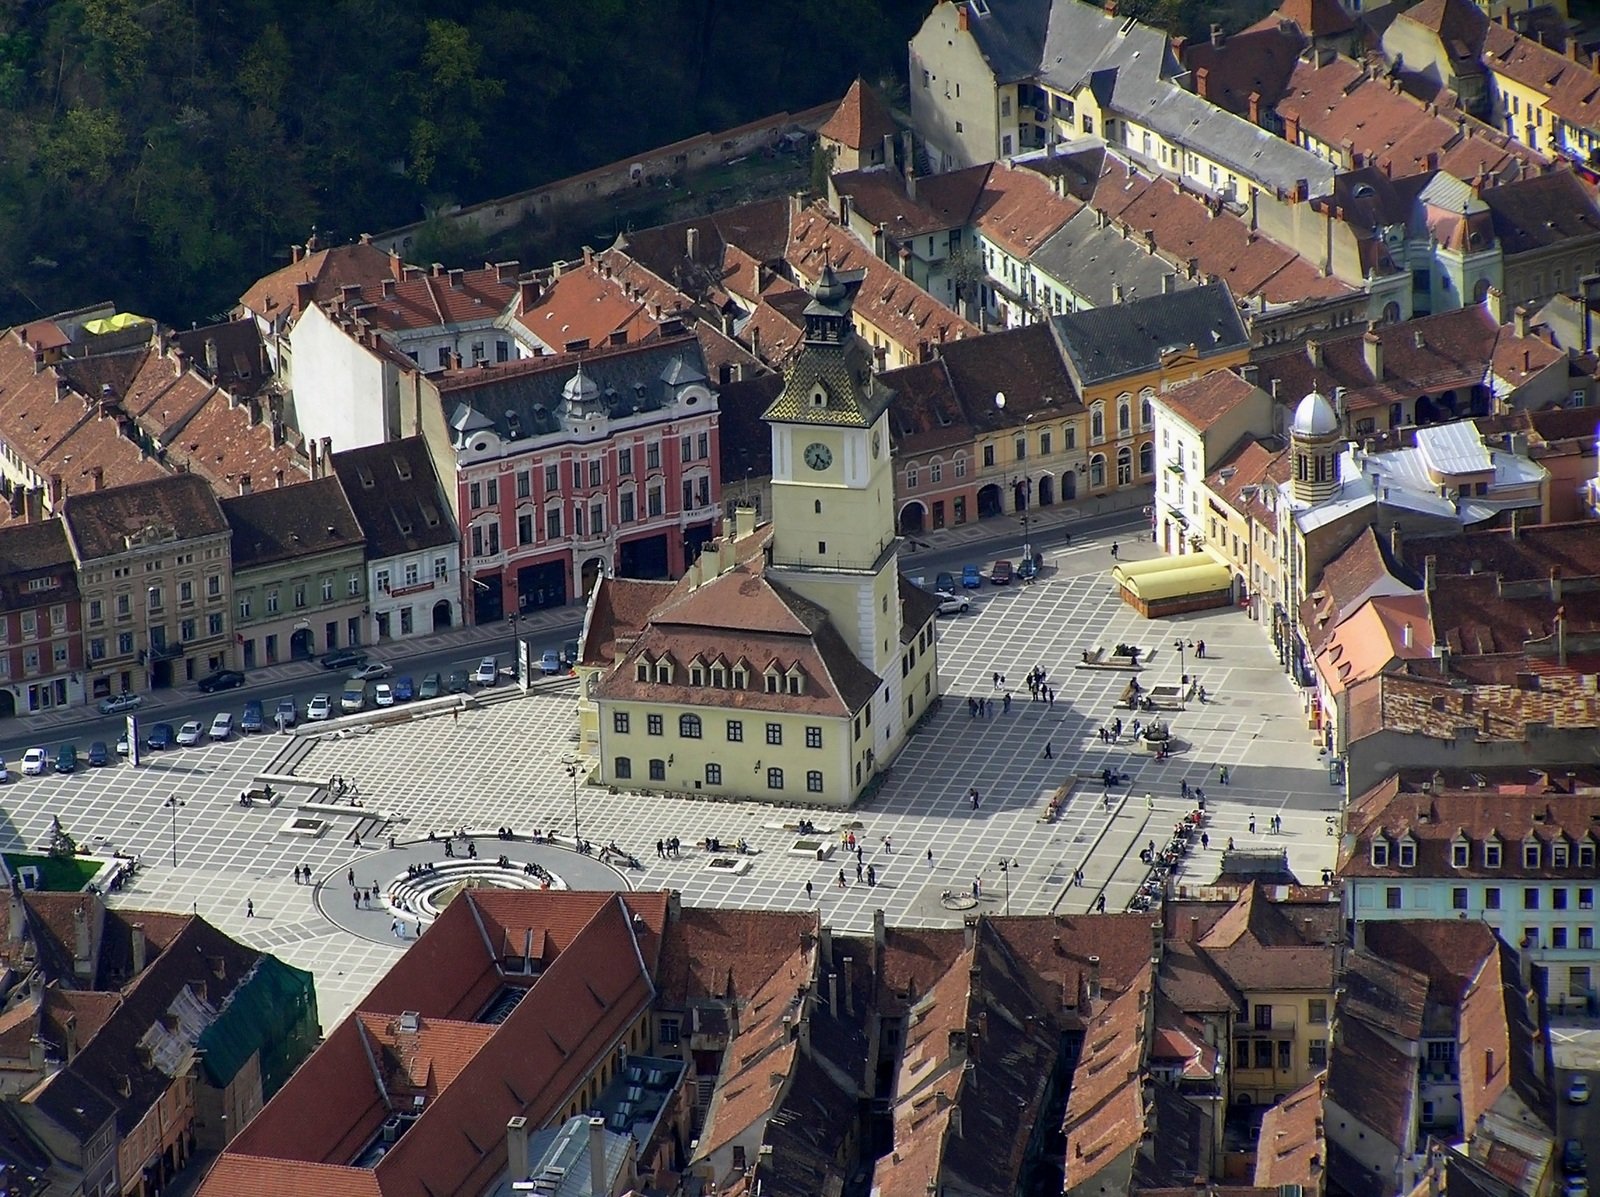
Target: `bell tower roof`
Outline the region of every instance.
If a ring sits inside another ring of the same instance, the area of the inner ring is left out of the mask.
[[[811,300],[804,309],[805,331],[802,348],[789,368],[782,391],[763,416],[768,422],[820,424],[853,427],[871,427],[887,407],[893,392],[879,381],[873,371],[873,351],[855,332],[852,316],[853,299],[864,278],[865,271],[837,271],[826,264],[810,289]]]

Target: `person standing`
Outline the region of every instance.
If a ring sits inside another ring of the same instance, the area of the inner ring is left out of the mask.
[[[1119,559],[1119,547],[1117,542],[1113,541],[1110,547],[1110,554],[1113,560]]]
[[[254,915],[253,899],[247,899],[247,904],[246,917],[253,919]]]
[[[808,879],[805,884],[805,890],[808,901],[812,900],[814,895],[813,886],[812,882]]]

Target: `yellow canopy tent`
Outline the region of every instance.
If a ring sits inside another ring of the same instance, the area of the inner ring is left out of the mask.
[[[1131,595],[1146,604],[1190,596],[1216,593],[1231,589],[1232,575],[1228,567],[1217,563],[1206,557],[1194,557],[1185,568],[1160,571],[1128,579],[1121,583]]]
[[[140,324],[151,323],[150,319],[133,313],[118,313],[108,317],[87,321],[82,326],[84,331],[92,335],[101,335],[122,330]]]

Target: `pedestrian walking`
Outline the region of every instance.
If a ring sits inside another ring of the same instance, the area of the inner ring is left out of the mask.
[[[1011,702],[1011,693],[1008,691],[1003,694],[1003,713],[1009,713]]]
[[[808,901],[813,899],[813,883],[808,879],[805,884],[805,889]]]
[[[1056,694],[1056,692],[1053,687],[1049,687],[1047,692],[1048,696],[1048,705],[1053,708],[1054,701]]]
[[[1044,759],[1053,759],[1053,747],[1051,742],[1047,740],[1043,753]]]
[[[980,796],[978,791],[975,787],[970,794],[972,809],[975,811],[980,808]]]
[[[981,898],[981,879],[976,877],[972,880],[972,895],[975,900]]]
[[[976,701],[973,696],[969,696],[967,702],[969,713],[969,718],[976,718]]]
[[[858,882],[862,880],[863,874],[863,867],[862,862],[858,859],[855,866],[856,877]]]
[[[1227,848],[1229,851],[1233,851],[1235,846],[1234,839],[1231,835],[1227,842]]]
[[[453,724],[459,724],[460,710],[459,706],[452,707]]]
[[[1230,774],[1228,766],[1224,765],[1219,767],[1219,784],[1226,785],[1230,784]]]
[[[1147,810],[1152,810],[1154,804],[1153,799],[1153,795],[1151,792],[1147,792],[1145,798],[1147,806]]]
[[[840,889],[844,889],[847,888],[847,882],[845,872],[842,867],[838,872],[837,882]]]
[[[1186,779],[1180,779],[1180,793],[1182,798],[1186,800],[1190,798],[1190,786]]]
[[[1110,547],[1110,554],[1113,560],[1119,559],[1119,547],[1117,542],[1113,541]]]
[[[1106,896],[1102,893],[1098,898],[1096,904],[1096,913],[1104,913],[1106,909]]]
[[[876,883],[876,873],[874,865],[868,865],[866,872],[867,883],[869,887],[875,887]]]
[[[892,854],[892,838],[887,835],[883,837],[883,842],[885,854]]]
[[[1206,642],[1202,639],[1197,641],[1196,646],[1196,654],[1198,659],[1204,659],[1206,656]]]
[[[355,885],[355,879],[353,869],[353,867],[347,870],[347,882],[353,889]]]
[[[1209,848],[1209,836],[1207,832],[1202,832],[1201,841],[1203,851]]]
[[[247,906],[246,917],[254,919],[254,914],[253,899],[247,899]]]
[[[993,687],[998,690],[1001,685],[1001,675],[997,670],[993,674]]]
[[[934,855],[933,851],[930,847],[926,853],[926,859],[929,867],[932,868],[934,865]]]
[[[1249,816],[1248,827],[1250,834],[1254,835],[1256,831],[1256,818],[1254,814]]]
[[[1139,737],[1142,725],[1140,720],[1135,719],[1131,726],[1132,736],[1135,740]]]

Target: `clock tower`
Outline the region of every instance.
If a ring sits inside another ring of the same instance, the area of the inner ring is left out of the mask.
[[[850,309],[864,272],[838,272],[824,265],[804,312],[804,343],[786,377],[783,390],[763,416],[770,426],[773,462],[771,572],[775,579],[822,607],[864,664],[898,691],[901,621],[892,471],[887,414],[893,392],[874,375],[872,350],[855,332]]]

